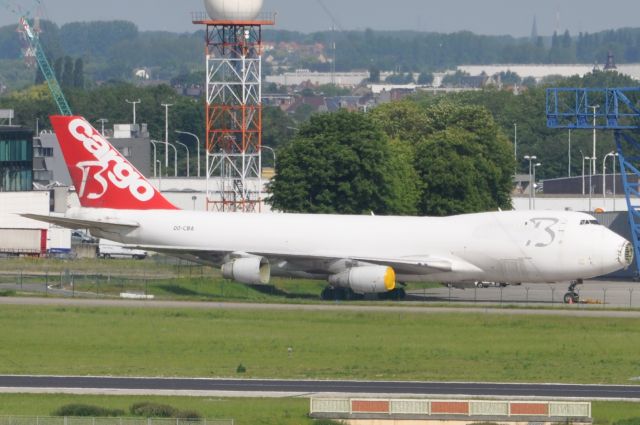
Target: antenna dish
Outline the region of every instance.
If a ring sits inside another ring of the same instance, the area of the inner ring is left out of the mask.
[[[254,20],[259,14],[263,5],[263,0],[204,0],[204,2],[207,13],[212,20]]]

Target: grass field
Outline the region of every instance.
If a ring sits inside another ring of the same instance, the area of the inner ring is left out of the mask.
[[[629,383],[631,378],[640,376],[640,358],[638,352],[640,337],[640,319],[594,318],[476,314],[418,314],[406,313],[270,311],[123,308],[81,308],[5,306],[0,310],[0,373],[148,376],[237,377],[236,368],[241,362],[247,369],[245,377],[288,378],[335,378],[467,381]]]
[[[121,396],[85,396],[63,395],[0,394],[0,415],[31,416],[47,416],[62,405],[73,403],[80,403],[121,409],[126,412],[133,403],[145,401],[171,405],[181,410],[195,410],[207,418],[218,419],[235,419],[236,425],[302,425],[314,423],[307,416],[309,409],[309,400],[304,398],[252,399],[197,397],[143,397]],[[596,402],[591,406],[595,424],[611,424],[616,421],[640,416],[640,403]]]

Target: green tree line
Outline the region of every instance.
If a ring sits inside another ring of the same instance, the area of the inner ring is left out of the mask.
[[[463,64],[520,63],[546,63],[551,64],[604,62],[610,50],[620,63],[640,62],[640,27],[622,29],[573,35],[568,32],[539,38],[479,35],[466,31],[447,34],[411,31],[347,31],[335,33],[328,31],[308,34],[281,30],[264,30],[264,40],[272,42],[293,41],[303,44],[321,43],[329,47],[336,41],[336,70],[343,71],[357,69],[397,70],[397,79],[406,78],[406,72],[424,72],[427,80],[430,72],[447,69]],[[59,26],[46,20],[41,23],[41,40],[48,58],[72,57],[84,59],[88,76],[90,81],[130,80],[134,69],[144,67],[151,70],[154,78],[167,80],[202,69],[202,49],[204,34],[202,30],[182,34],[158,31],[140,31],[135,24],[125,21],[74,22]],[[15,24],[0,28],[0,60],[15,60],[21,57],[21,43]],[[290,67],[327,71],[331,65],[310,57],[293,58]]]

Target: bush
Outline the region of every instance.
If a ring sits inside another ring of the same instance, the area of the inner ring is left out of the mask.
[[[184,410],[182,411],[177,411],[175,415],[176,418],[194,420],[198,420],[202,419],[202,417],[200,413],[196,411],[190,410]]]
[[[16,292],[12,290],[0,290],[0,297],[12,297],[16,295]]]
[[[240,363],[237,368],[236,371],[238,373],[245,373],[246,371],[246,367],[241,363]]]
[[[124,415],[124,411],[120,409],[110,409],[97,406],[81,404],[70,404],[62,406],[53,412],[53,416],[59,416],[102,417],[115,417]]]
[[[176,417],[177,409],[171,406],[167,405],[148,402],[142,402],[133,404],[130,408],[130,411],[133,415],[147,417],[163,418],[167,418]]]

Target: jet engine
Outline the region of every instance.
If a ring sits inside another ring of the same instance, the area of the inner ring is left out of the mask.
[[[244,257],[235,259],[227,263],[222,266],[222,273],[224,278],[231,279],[238,282],[248,284],[268,284],[270,280],[270,265],[267,259],[263,257]]]
[[[361,267],[354,267],[347,270],[329,277],[329,282],[332,286],[351,289],[354,293],[361,294],[384,293],[395,289],[396,283],[395,272],[391,267],[379,266],[363,266]]]

